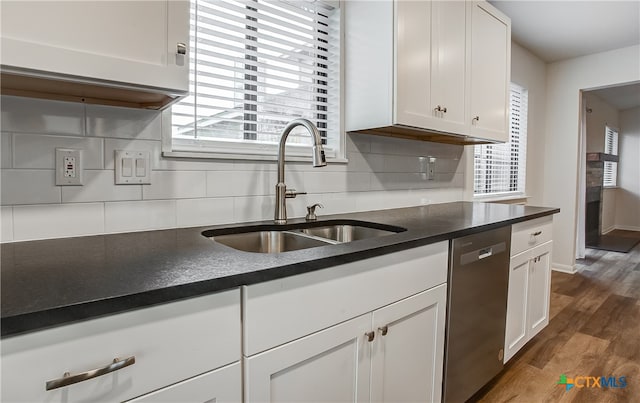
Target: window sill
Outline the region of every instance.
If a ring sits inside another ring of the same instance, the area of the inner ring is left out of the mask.
[[[472,200],[479,202],[515,202],[519,201],[526,202],[529,197],[525,194],[513,194],[497,195],[491,194],[493,195],[485,195],[473,196]]]
[[[230,160],[255,161],[276,161],[278,156],[274,155],[237,154],[224,153],[206,152],[179,151],[162,151],[162,156],[166,158],[183,158],[206,159],[217,160],[221,159]],[[301,156],[286,156],[284,161],[291,162],[311,162],[311,157]],[[327,163],[348,163],[348,159],[339,157],[327,157]]]

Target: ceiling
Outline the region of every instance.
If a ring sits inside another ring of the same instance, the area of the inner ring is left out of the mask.
[[[515,41],[548,63],[624,47],[640,44],[640,1],[635,0],[619,1],[562,1],[490,0],[493,5],[512,19],[512,36]]]
[[[613,87],[590,91],[589,92],[596,95],[608,104],[619,110],[623,110],[640,106],[640,83]]]

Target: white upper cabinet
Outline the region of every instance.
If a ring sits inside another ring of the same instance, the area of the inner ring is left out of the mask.
[[[470,136],[505,142],[508,141],[509,113],[510,52],[510,21],[505,18],[501,18],[501,14],[493,7],[487,3],[481,2],[469,3],[470,24],[469,53],[469,112],[471,127],[469,132]]]
[[[396,66],[397,74],[395,120],[397,124],[415,127],[431,128],[445,132],[462,132],[465,121],[464,105],[465,79],[465,2],[457,2],[400,1],[396,3],[397,19],[397,57]]]
[[[132,89],[150,94],[159,93],[171,97],[187,94],[189,87],[188,62],[189,28],[189,1],[152,0],[148,1],[2,1],[2,66],[3,78],[9,82],[3,85],[3,89],[44,94],[55,91],[68,96],[118,98],[112,94],[95,92],[95,86],[126,91]],[[20,77],[37,78],[39,86],[21,83]],[[156,100],[151,94],[146,96],[150,108]],[[56,79],[55,85],[46,80]],[[84,92],[77,89],[83,84]]]
[[[435,141],[468,144],[483,142],[508,141],[508,90],[510,67],[510,20],[486,2],[389,0],[377,2],[346,2],[345,7],[346,130]]]

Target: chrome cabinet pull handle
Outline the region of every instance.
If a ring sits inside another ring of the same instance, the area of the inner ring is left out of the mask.
[[[381,333],[382,336],[386,336],[388,332],[388,325],[384,325],[386,326],[380,327],[378,329]]]
[[[177,42],[177,54],[180,55],[186,55],[187,51],[187,47],[185,43],[183,43],[179,42],[178,44]]]
[[[542,231],[537,231],[533,233],[532,232],[532,236],[538,236],[542,234]]]
[[[77,383],[104,375],[121,369],[134,364],[135,362],[135,355],[122,360],[115,358],[112,363],[104,367],[91,370],[81,373],[72,375],[66,371],[62,378],[57,379],[46,382],[46,389],[47,391],[59,388]]]
[[[479,116],[475,116],[472,120],[472,122],[479,122]]]
[[[372,342],[375,338],[375,332],[371,331],[366,333],[365,334],[366,338],[367,336],[367,341],[370,342]]]

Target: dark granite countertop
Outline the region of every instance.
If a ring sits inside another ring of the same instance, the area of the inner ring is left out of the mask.
[[[1,332],[3,337],[156,304],[311,271],[454,238],[559,212],[553,208],[487,203],[455,202],[425,206],[318,217],[319,221],[332,220],[358,220],[402,227],[407,231],[383,237],[278,254],[266,254],[242,252],[214,242],[200,234],[205,230],[273,224],[268,221],[235,225],[212,226],[10,243],[1,245]],[[303,223],[304,219],[292,219],[289,223]]]

